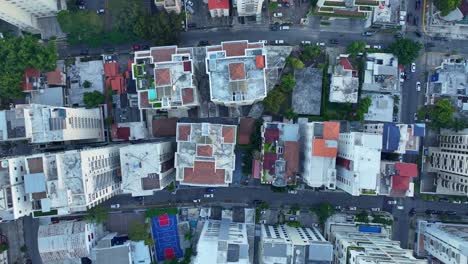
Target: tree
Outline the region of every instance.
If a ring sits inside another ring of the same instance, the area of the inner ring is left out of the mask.
[[[283,77],[281,79],[280,88],[284,93],[288,93],[292,91],[296,84],[296,81],[294,75],[290,73],[283,75]]]
[[[457,132],[462,130],[466,128],[468,128],[468,122],[464,120],[459,118],[455,118],[452,122],[452,123],[451,127]]]
[[[138,222],[136,221],[134,221],[130,223],[128,234],[130,240],[135,241],[143,241],[147,239],[149,237],[148,226],[147,224]]]
[[[369,221],[368,213],[364,210],[363,210],[356,215],[356,220],[354,221],[359,222],[368,223]]]
[[[422,44],[406,38],[401,38],[392,43],[389,48],[389,51],[393,53],[398,58],[399,62],[399,64],[404,65],[405,65],[409,64],[417,58],[422,47]]]
[[[0,99],[7,100],[21,97],[24,95],[21,90],[21,84],[24,72],[27,68],[33,68],[42,72],[53,71],[56,67],[56,62],[58,58],[56,44],[54,41],[50,41],[46,44],[41,44],[37,39],[30,35],[26,35],[23,37],[10,37],[6,36],[4,39],[0,39]]]
[[[81,10],[74,12],[64,10],[57,13],[57,19],[61,28],[63,32],[67,33],[67,39],[71,44],[86,43],[95,46],[100,44],[100,39],[102,39],[104,31],[104,22],[102,17],[96,14],[96,12],[88,10]]]
[[[299,69],[303,69],[305,65],[304,64],[300,59],[292,57],[288,57],[287,59],[287,63],[295,70]]]
[[[92,92],[85,92],[83,95],[83,100],[86,107],[87,108],[93,108],[97,107],[101,104],[104,104],[105,102],[105,95],[104,95],[100,92],[96,90]]]
[[[303,61],[307,61],[312,59],[320,55],[321,51],[320,47],[315,45],[305,45],[303,49],[301,56],[300,54],[300,59]]]
[[[433,128],[437,129],[444,128],[450,128],[455,125],[458,129],[462,125],[457,120],[455,124],[453,116],[455,109],[452,105],[450,99],[443,99],[438,101],[433,105],[422,108],[418,113],[418,118],[422,119],[431,118],[431,122],[428,124]]]
[[[162,45],[173,44],[177,43],[178,38],[179,34],[182,29],[181,23],[183,20],[183,14],[177,14],[173,12],[167,13],[166,11],[162,11],[155,15],[147,14],[141,16],[134,22],[133,31],[134,34],[139,37],[149,41],[156,45]]]
[[[360,41],[356,41],[347,46],[347,54],[348,52],[351,56],[355,57],[360,53],[364,53],[366,48],[366,42]]]
[[[360,99],[359,104],[359,106],[356,112],[356,116],[357,120],[362,121],[364,120],[364,116],[368,111],[368,110],[372,103],[372,101],[371,97],[367,96],[365,97]]]
[[[268,93],[267,97],[263,100],[263,104],[265,108],[265,110],[271,113],[276,114],[279,112],[281,106],[285,100],[285,96],[279,88],[277,87]]]
[[[108,218],[108,209],[101,206],[96,206],[89,209],[88,209],[86,217],[85,215],[85,220],[89,222],[97,223],[101,223],[105,222]]]
[[[436,7],[441,13],[442,16],[446,16],[447,15],[461,5],[462,0],[434,0],[433,2]]]
[[[89,88],[93,85],[92,84],[90,81],[86,80],[83,82],[83,87],[85,88]]]
[[[323,225],[329,217],[335,213],[335,209],[334,208],[331,204],[327,203],[321,203],[316,207],[311,209],[317,216],[319,218],[319,222]]]

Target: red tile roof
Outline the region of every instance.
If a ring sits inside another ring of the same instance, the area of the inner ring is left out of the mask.
[[[392,176],[392,191],[405,191],[409,189],[409,185],[412,177],[417,177],[418,174],[417,165],[418,164],[408,163],[401,163],[397,162],[396,164],[395,162],[395,168],[398,174]]]
[[[264,134],[265,142],[268,143],[272,143],[279,139],[279,136],[280,132],[278,128],[266,128]]]
[[[348,59],[349,58],[343,57],[340,58],[340,63],[343,67],[344,69],[349,70],[355,71],[356,70],[352,65]]]
[[[197,156],[212,157],[213,153],[213,149],[211,145],[203,145],[201,146],[197,146]]]
[[[120,139],[127,140],[129,139],[131,134],[131,130],[130,127],[120,127],[118,128],[117,129],[117,138]]]
[[[172,61],[172,55],[176,53],[176,48],[174,47],[168,47],[164,48],[161,48],[150,51],[153,58],[153,62],[157,63],[158,62],[165,62]]]
[[[105,63],[104,66],[104,72],[106,77],[110,77],[115,76],[119,73],[119,70],[117,62],[111,62],[109,63]]]
[[[113,77],[110,79],[106,80],[106,85],[111,87],[112,90],[118,92],[116,93],[121,94],[125,92],[125,79],[120,75]]]
[[[146,91],[139,93],[140,102],[139,100],[139,103],[141,108],[146,108],[150,107],[148,96],[148,92]]]
[[[170,69],[166,68],[160,69],[162,68],[157,68],[159,69],[155,69],[155,82],[157,86],[165,86],[170,84],[171,82],[171,74]]]
[[[299,143],[295,141],[285,141],[284,144],[284,150],[283,154],[286,161],[286,176],[289,177],[295,176],[298,171],[299,167]]]
[[[183,88],[182,91],[182,103],[185,104],[189,104],[194,102],[194,92],[193,88]]]
[[[209,161],[194,161],[194,168],[184,168],[184,178],[183,183],[206,184],[225,184],[225,169],[215,169],[215,162]]]
[[[229,9],[229,0],[208,0],[208,8],[209,10],[222,9]]]
[[[265,59],[263,55],[256,55],[256,67],[257,69],[261,69],[265,68]]]
[[[238,140],[238,144],[250,144],[250,137],[253,132],[254,132],[255,124],[256,120],[253,118],[241,118],[240,122],[239,135]]]
[[[176,136],[177,127],[177,123],[178,119],[176,118],[161,118],[163,119],[158,119],[152,120],[152,132],[154,137],[169,137]]]
[[[222,44],[223,48],[226,52],[226,56],[228,57],[235,56],[244,56],[245,54],[245,49],[247,48],[248,44],[248,42],[246,41],[242,41],[238,42],[234,42],[224,43]]]
[[[317,138],[313,139],[313,151],[312,155],[314,156],[327,157],[336,157],[338,151],[336,145],[333,147],[327,146],[327,141],[326,139],[322,139]]]
[[[244,80],[245,78],[245,64],[241,62],[239,63],[233,63],[229,64],[229,69],[230,79],[233,80]]]
[[[323,132],[324,133],[323,138],[326,139],[338,140],[339,136],[340,128],[340,123],[338,122],[323,122],[324,125]]]
[[[224,139],[224,143],[234,143],[235,137],[235,129],[236,128],[232,127],[223,126],[222,129],[222,135]]]
[[[261,177],[261,164],[259,160],[253,159],[252,162],[252,177],[255,179],[260,179]]]
[[[189,139],[191,131],[191,126],[189,125],[179,125],[178,128],[178,140],[185,141],[189,141]]]
[[[32,68],[27,68],[24,73],[24,79],[22,85],[22,90],[25,91],[29,91],[33,89],[33,84],[34,83],[30,82],[30,78],[34,79],[40,77],[40,71],[36,69]]]
[[[275,172],[275,162],[278,158],[278,156],[276,153],[268,152],[263,154],[263,169],[267,170],[270,174],[274,174]]]
[[[249,49],[260,48],[264,47],[263,46],[262,43],[249,43],[248,46]]]
[[[62,86],[66,85],[66,80],[64,74],[58,69],[57,69],[54,71],[48,72],[45,74],[47,79],[47,84],[50,85]]]
[[[219,51],[223,50],[222,46],[218,45],[216,46],[211,46],[207,48],[207,51]]]
[[[191,61],[184,61],[183,63],[183,67],[185,72],[192,72],[192,66]]]

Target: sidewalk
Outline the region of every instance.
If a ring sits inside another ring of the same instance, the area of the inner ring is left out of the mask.
[[[8,243],[8,263],[25,263],[25,259],[21,250],[22,246],[25,244],[24,241],[23,220],[11,221],[13,222],[4,223],[0,225],[0,233],[7,237]]]

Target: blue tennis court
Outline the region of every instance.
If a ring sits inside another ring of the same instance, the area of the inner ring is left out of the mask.
[[[176,215],[169,215],[165,214],[158,217],[151,217],[151,226],[152,230],[153,238],[155,242],[155,250],[158,261],[163,261],[166,259],[179,258],[183,257],[183,252],[180,246],[179,240],[179,236],[177,226],[177,219]]]

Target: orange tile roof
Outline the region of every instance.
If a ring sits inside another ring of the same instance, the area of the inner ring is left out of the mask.
[[[293,141],[285,141],[284,144],[284,158],[286,161],[286,176],[289,177],[294,177],[294,182],[295,180],[295,175],[297,174],[299,167],[299,142]]]
[[[228,57],[235,56],[244,56],[245,54],[245,50],[248,46],[248,42],[246,41],[241,41],[239,42],[234,42],[224,43],[222,44],[223,48],[226,52],[226,56]]]
[[[222,129],[222,135],[224,139],[224,143],[234,143],[235,137],[235,129],[232,127],[223,126]]]
[[[265,59],[263,55],[256,55],[256,68],[261,69],[265,68]]]
[[[104,72],[106,77],[110,77],[115,76],[119,73],[119,70],[117,62],[111,62],[109,63],[104,63]]]
[[[48,72],[45,74],[47,79],[47,84],[50,85],[54,85],[61,86],[66,85],[66,81],[64,77],[65,77],[63,73],[58,69],[57,69],[54,71]]]
[[[312,155],[314,156],[327,157],[336,157],[338,151],[336,147],[333,147],[327,146],[327,141],[326,139],[322,139],[316,138],[317,139],[313,139],[313,151]]]
[[[193,103],[194,101],[194,92],[193,88],[183,88],[182,91],[182,103],[185,104]]]
[[[184,168],[184,178],[183,183],[206,184],[225,184],[225,169],[215,169],[215,162],[211,161],[194,161],[194,168]]]
[[[140,99],[140,107],[145,108],[151,107],[150,106],[148,97],[148,93],[146,90],[145,92],[141,92],[139,95]]]
[[[176,53],[176,48],[174,47],[165,47],[167,48],[162,48],[156,49],[151,51],[151,55],[153,56],[153,61],[154,63],[161,62],[165,62],[172,61],[172,55]]]
[[[325,139],[329,139],[338,140],[339,136],[340,128],[340,123],[338,122],[323,122],[324,126],[324,134],[323,138]]]
[[[169,85],[171,82],[171,74],[170,69],[166,68],[157,68],[159,69],[155,69],[155,82],[157,86],[162,86]]]
[[[178,140],[184,141],[188,141],[190,136],[191,130],[191,126],[189,125],[179,125],[178,128]]]
[[[116,76],[111,79],[110,80],[110,84],[111,88],[119,94],[121,94],[125,92],[125,80],[122,75],[121,77],[120,75],[118,76]]]
[[[213,149],[211,145],[200,145],[202,146],[197,146],[197,156],[211,157],[213,153]]]
[[[240,62],[241,63],[233,63],[229,64],[229,69],[230,79],[233,80],[241,80],[245,79],[245,67],[244,63]]]

